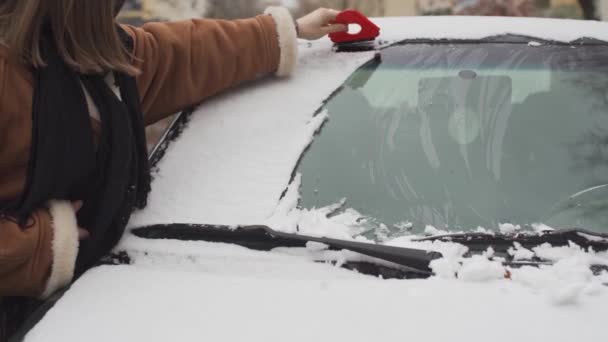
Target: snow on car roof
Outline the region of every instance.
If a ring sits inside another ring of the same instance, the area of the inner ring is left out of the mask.
[[[590,38],[608,41],[608,23],[604,22],[561,19],[535,18],[507,17],[479,17],[457,16],[421,16],[419,17],[397,18],[381,18],[373,20],[382,28],[382,39],[391,40],[422,39],[480,39],[493,36],[508,34],[526,36],[552,41],[563,42],[571,42],[583,38]]]

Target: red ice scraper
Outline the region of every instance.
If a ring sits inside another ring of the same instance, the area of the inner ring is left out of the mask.
[[[354,10],[345,10],[338,14],[334,23],[347,24],[345,25],[356,24],[360,26],[361,30],[357,33],[352,34],[347,32],[339,32],[330,34],[329,36],[332,41],[337,44],[345,44],[369,41],[373,41],[380,33],[380,28],[365,16],[358,11]]]

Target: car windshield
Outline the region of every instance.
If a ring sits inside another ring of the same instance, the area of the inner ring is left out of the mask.
[[[354,209],[368,221],[393,233],[409,230],[420,231],[429,226],[452,231],[465,231],[513,226],[527,227],[580,228],[608,232],[608,47],[601,45],[555,45],[533,42],[526,44],[486,43],[443,44],[405,43],[382,50],[375,59],[356,72],[324,106],[329,118],[302,159],[297,170],[302,176],[301,207],[320,208],[345,201],[342,208]]]

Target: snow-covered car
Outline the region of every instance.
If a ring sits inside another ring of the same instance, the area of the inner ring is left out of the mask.
[[[294,77],[288,80],[263,79],[211,100],[178,118],[153,155],[154,179],[148,208],[135,214],[112,259],[82,276],[29,332],[25,341],[462,341],[607,341],[605,322],[608,297],[608,23],[557,20],[453,17],[377,18],[382,34],[371,49],[360,46],[335,48],[329,40],[300,43],[301,62]]]

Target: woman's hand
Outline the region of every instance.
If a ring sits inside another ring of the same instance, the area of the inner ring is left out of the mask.
[[[337,24],[333,23],[340,12],[332,9],[321,8],[297,20],[298,30],[298,37],[309,40],[315,40],[323,37],[328,34],[336,32],[344,32],[348,30],[348,26],[343,24]]]
[[[79,240],[83,240],[87,239],[90,235],[89,231],[83,228],[79,227],[78,232]],[[83,202],[81,201],[73,201],[72,204],[75,213],[77,213],[82,208],[83,204]]]

